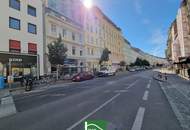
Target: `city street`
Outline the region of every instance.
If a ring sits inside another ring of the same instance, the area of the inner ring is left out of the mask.
[[[71,83],[59,85],[42,90],[37,90],[32,92],[14,96],[15,106],[16,104],[17,114],[0,119],[0,129],[3,130],[84,130],[84,121],[89,120],[106,120],[109,124],[109,130],[182,130],[178,121],[171,107],[158,82],[152,78],[155,72],[149,71],[121,73],[113,77],[96,78],[96,79],[78,83]]]

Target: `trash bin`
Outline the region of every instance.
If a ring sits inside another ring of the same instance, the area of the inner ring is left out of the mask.
[[[4,81],[4,77],[2,76],[0,76],[0,89],[4,89],[5,86]]]

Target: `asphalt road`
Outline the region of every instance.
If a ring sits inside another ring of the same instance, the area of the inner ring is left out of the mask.
[[[168,102],[157,81],[152,79],[153,73],[152,71],[144,71],[146,72],[124,73],[114,77],[100,78],[79,83],[75,83],[60,85],[45,90],[33,92],[16,96],[14,98],[18,113],[12,116],[0,119],[0,130],[84,130],[84,121],[89,120],[106,120],[109,124],[109,130],[182,130]]]

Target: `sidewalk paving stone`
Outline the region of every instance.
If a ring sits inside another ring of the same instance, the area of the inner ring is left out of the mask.
[[[165,94],[169,102],[181,125],[184,130],[190,130],[190,96],[190,82],[185,80],[181,78],[176,75],[174,75],[170,74],[169,76],[168,74],[168,80],[165,82],[159,82],[163,91]]]

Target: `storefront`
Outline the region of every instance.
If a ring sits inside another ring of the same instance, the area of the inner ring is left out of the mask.
[[[174,63],[176,66],[177,64],[177,73],[181,75],[183,77],[189,79],[190,75],[189,76],[190,66],[190,57],[181,57],[180,56],[179,61],[178,63]]]
[[[84,65],[84,61],[83,60],[73,59],[67,59],[64,61],[64,65],[60,66],[60,75],[71,75],[84,71],[85,69]],[[56,71],[56,67],[53,67],[52,65],[51,71],[54,72]]]
[[[37,76],[39,71],[36,70],[38,70],[37,59],[37,55],[22,54],[12,53],[6,53],[0,52],[0,75],[4,75],[2,76],[7,77],[9,75],[11,75],[15,77],[19,77],[17,76],[32,74],[33,76]]]

